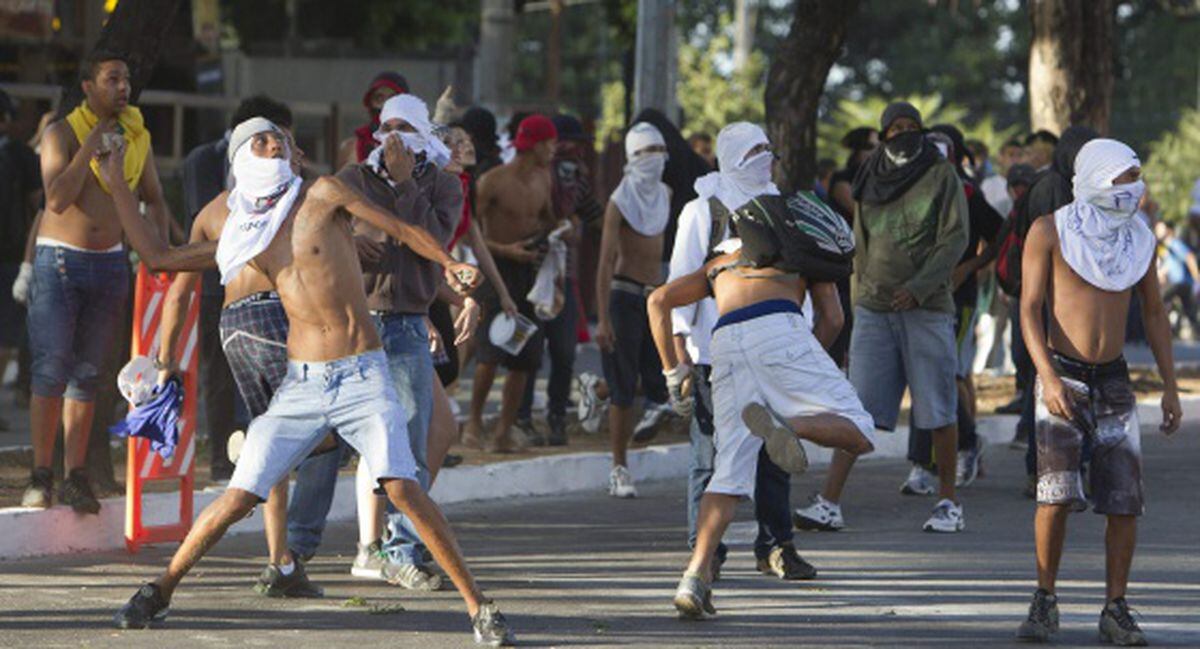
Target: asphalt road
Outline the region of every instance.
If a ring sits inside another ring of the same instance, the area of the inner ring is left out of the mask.
[[[919,531],[933,501],[896,493],[907,467],[896,461],[864,462],[852,478],[844,505],[850,529],[840,533],[798,533],[796,544],[821,573],[814,582],[786,583],[756,574],[748,547],[750,506],[742,506],[730,537],[736,548],[714,595],[721,616],[710,622],[688,623],[675,619],[670,598],[687,555],[683,545],[684,505],[682,484],[644,484],[638,501],[615,501],[596,493],[452,507],[448,512],[483,586],[508,615],[523,644],[565,646],[864,646],[953,647],[1010,645],[1034,586],[1030,502],[1021,497],[1021,453],[993,446],[986,458],[988,474],[964,493],[968,530],[956,536],[935,536]],[[267,600],[249,590],[265,554],[261,537],[246,535],[222,541],[177,592],[167,624],[159,630],[119,632],[108,627],[113,612],[166,562],[169,548],[147,550],[133,558],[116,553],[0,563],[0,647],[193,647],[434,647],[470,645],[469,624],[455,593],[416,594],[348,576],[356,532],[349,524],[330,528],[324,550],[309,570],[328,592],[324,600]],[[1145,438],[1148,513],[1144,519],[1129,598],[1155,646],[1200,646],[1200,519],[1196,505],[1200,423],[1191,422],[1174,440],[1151,434]],[[1096,643],[1096,622],[1103,598],[1103,520],[1091,513],[1073,517],[1060,584],[1062,625],[1058,646],[1084,646]],[[821,473],[798,480],[792,494],[797,502],[819,484]]]

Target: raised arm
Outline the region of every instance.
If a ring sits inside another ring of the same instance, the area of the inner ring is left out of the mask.
[[[1026,347],[1042,382],[1044,401],[1051,414],[1069,420],[1074,412],[1072,397],[1054,369],[1051,360],[1043,315],[1047,288],[1050,282],[1053,259],[1053,249],[1056,244],[1056,233],[1052,217],[1037,219],[1028,232],[1024,246],[1022,261],[1022,283],[1020,301],[1020,324]]]
[[[101,173],[112,192],[112,196],[118,217],[128,240],[143,262],[154,272],[173,271],[196,271],[215,268],[216,241],[209,241],[173,248],[167,245],[152,226],[139,214],[136,199],[123,178],[124,146],[115,151],[107,155],[100,165]]]
[[[138,188],[141,200],[145,205],[146,216],[158,227],[163,238],[169,242],[179,242],[185,240],[186,236],[179,224],[174,218],[164,196],[156,165],[152,147],[146,152],[147,158]]]
[[[1136,287],[1141,305],[1142,316],[1147,338],[1164,384],[1163,395],[1161,403],[1163,418],[1160,428],[1164,433],[1171,434],[1180,428],[1182,413],[1173,358],[1172,335],[1164,303],[1161,297],[1159,282],[1155,270],[1156,264],[1152,261],[1145,274]]]
[[[78,198],[90,171],[89,165],[99,146],[103,133],[112,131],[116,121],[110,118],[102,121],[81,144],[79,149],[72,157],[69,153],[71,140],[76,136],[64,119],[47,128],[43,136],[41,151],[41,169],[46,196],[46,208],[59,214],[69,208]]]
[[[815,320],[813,330],[814,335],[824,348],[828,350],[836,340],[844,324],[844,316],[836,284],[831,282],[813,283],[808,289],[812,299]]]

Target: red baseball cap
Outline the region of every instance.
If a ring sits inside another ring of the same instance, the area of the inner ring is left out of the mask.
[[[520,122],[513,145],[517,152],[522,152],[531,149],[541,142],[557,138],[557,131],[552,121],[543,115],[534,113]]]

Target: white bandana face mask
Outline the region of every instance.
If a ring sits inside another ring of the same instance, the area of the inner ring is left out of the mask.
[[[663,153],[646,153],[636,157],[626,165],[625,173],[641,183],[657,182],[661,180],[667,160],[667,155]]]
[[[759,193],[772,183],[772,169],[774,158],[773,153],[769,151],[763,151],[743,162],[740,167],[729,174],[736,180],[738,185],[752,194]]]
[[[247,144],[235,152],[232,166],[233,186],[226,201],[230,212],[221,233],[216,256],[222,284],[228,284],[246,264],[267,248],[290,212],[303,181],[294,174],[289,158],[265,158],[255,155]]]
[[[1146,188],[1144,181],[1139,180],[1132,183],[1116,185],[1103,189],[1089,198],[1089,202],[1108,216],[1116,218],[1130,218],[1136,213]]]

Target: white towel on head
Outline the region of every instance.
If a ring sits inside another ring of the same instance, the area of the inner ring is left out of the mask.
[[[292,170],[290,161],[286,158],[263,158],[254,154],[249,147],[243,145],[235,152],[231,169],[233,184],[226,202],[230,211],[220,235],[216,256],[222,285],[229,284],[242,268],[270,245],[298,196],[302,181]]]
[[[416,133],[393,131],[386,133],[377,130],[373,137],[378,144],[368,156],[365,163],[382,176],[391,180],[382,159],[383,146],[389,136],[400,137],[405,147],[415,154],[424,154],[427,161],[440,169],[451,161],[451,151],[433,132],[433,125],[429,118],[429,111],[424,101],[411,94],[402,94],[388,98],[381,110],[379,119],[381,125],[393,119],[402,119],[415,129]]]
[[[773,153],[763,152],[748,159],[744,156],[752,149],[761,144],[769,144],[769,139],[759,126],[746,122],[735,122],[724,127],[718,134],[716,150],[720,171],[712,172],[695,180],[694,188],[701,200],[706,201],[715,195],[730,210],[736,210],[756,196],[767,194],[778,195],[779,190],[771,180],[770,165],[773,160]]]

